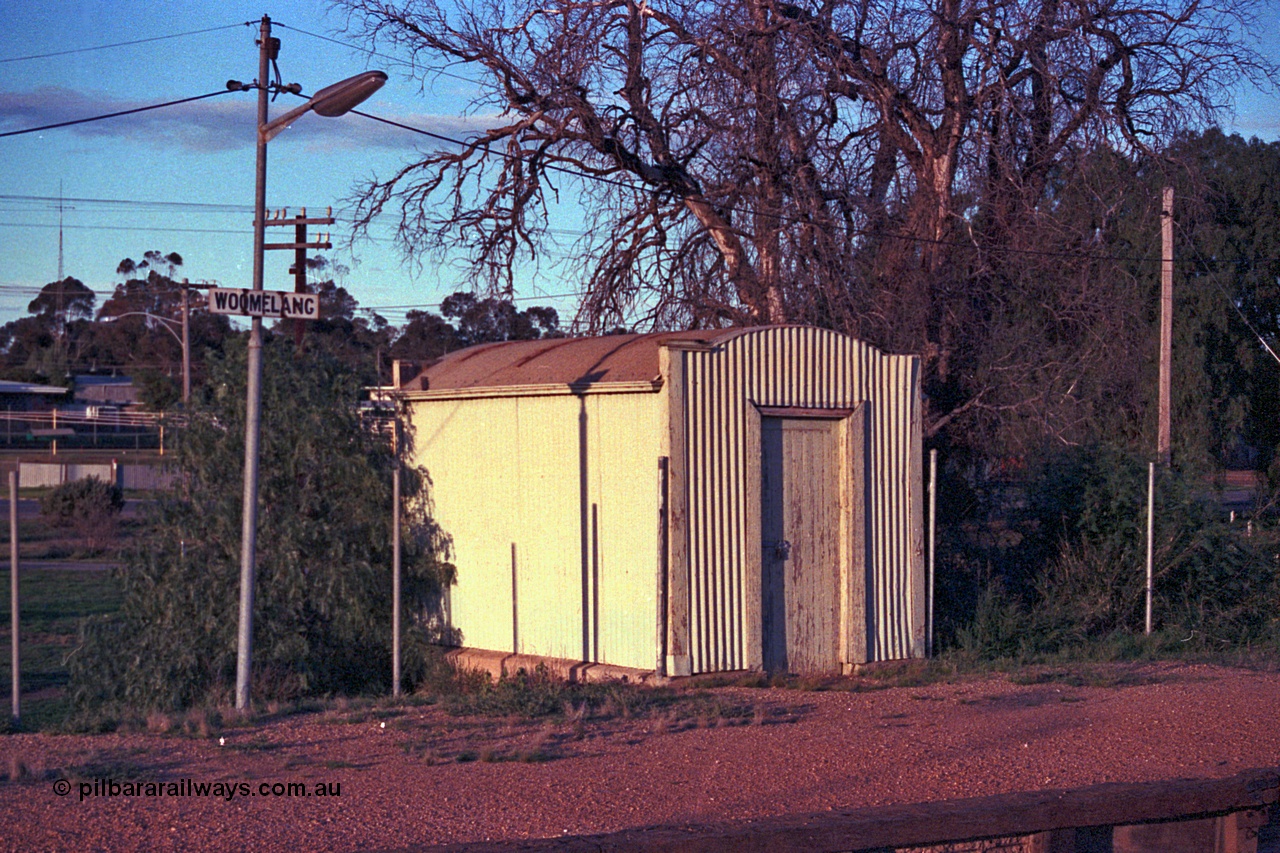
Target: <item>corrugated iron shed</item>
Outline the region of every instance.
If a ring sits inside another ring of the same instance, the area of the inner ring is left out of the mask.
[[[467,646],[643,668],[677,674],[790,666],[789,660],[820,669],[924,654],[918,358],[888,355],[841,334],[811,327],[788,326],[489,344],[447,355],[402,390],[411,403],[417,458],[432,478],[436,520],[451,539],[459,577],[445,616]]]

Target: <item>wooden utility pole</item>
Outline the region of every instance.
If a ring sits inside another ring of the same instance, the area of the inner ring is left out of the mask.
[[[1161,218],[1162,230],[1161,300],[1160,327],[1159,396],[1159,417],[1157,451],[1158,459],[1163,466],[1169,467],[1171,463],[1171,422],[1170,411],[1171,389],[1171,347],[1173,304],[1173,187],[1164,187]]]
[[[304,207],[296,218],[295,233],[295,260],[293,268],[295,279],[295,292],[301,294],[307,293],[307,251],[306,247],[307,237],[306,208]],[[301,319],[294,319],[294,337],[295,349],[300,352],[304,336],[305,322]]]
[[[307,226],[311,224],[332,225],[335,221],[332,215],[332,207],[328,208],[325,217],[309,217],[304,206],[300,213],[291,219],[287,216],[287,209],[275,212],[270,220],[265,223],[269,226],[284,226],[292,224],[295,229],[295,238],[293,243],[268,243],[263,246],[267,250],[291,250],[295,252],[294,264],[289,268],[294,277],[294,291],[300,294],[308,292],[307,281],[307,249],[311,248],[323,250],[332,249],[328,233],[318,240],[309,242]],[[297,352],[301,351],[305,321],[300,318],[294,318],[294,339]]]

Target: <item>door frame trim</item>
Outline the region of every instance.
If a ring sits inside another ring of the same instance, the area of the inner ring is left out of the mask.
[[[745,543],[744,592],[744,640],[747,669],[763,671],[763,583],[761,418],[766,417],[793,418],[820,418],[839,422],[837,439],[840,457],[840,543],[839,590],[840,610],[839,661],[845,674],[868,659],[866,512],[868,486],[866,475],[866,439],[869,408],[864,400],[850,408],[813,408],[761,406],[752,401],[746,408],[745,433],[746,516],[744,526]]]

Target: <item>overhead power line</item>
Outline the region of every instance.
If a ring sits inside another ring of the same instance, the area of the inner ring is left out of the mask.
[[[113,231],[138,231],[172,233],[220,234],[242,236],[253,233],[251,229],[239,229],[186,228],[170,226],[112,225],[96,225],[76,224],[60,225],[56,223],[28,223],[0,222],[0,228],[28,228],[49,229],[64,228],[68,230]]]
[[[68,205],[108,205],[117,206],[121,205],[138,208],[179,208],[224,213],[253,214],[253,205],[166,201],[152,201],[132,199],[76,198],[69,197],[65,198],[38,196],[0,194],[0,201],[38,202],[56,205],[61,201]]]
[[[0,133],[0,138],[25,134],[52,129],[82,124],[159,109],[165,108],[226,94],[231,90],[223,89],[218,91],[172,101],[105,114],[14,131]]]
[[[46,53],[4,58],[0,58],[0,64],[62,56],[110,49],[184,37],[240,27],[253,23],[251,21],[232,24],[166,35],[145,38],[88,47],[76,48]]]

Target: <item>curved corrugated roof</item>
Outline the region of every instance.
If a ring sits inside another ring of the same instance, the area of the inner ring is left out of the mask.
[[[659,379],[659,351],[661,346],[674,343],[698,346],[713,346],[726,339],[758,329],[737,328],[712,330],[550,339],[482,344],[448,354],[428,367],[405,387],[405,391],[461,391],[488,388],[560,385],[579,387],[617,383],[654,382]]]

